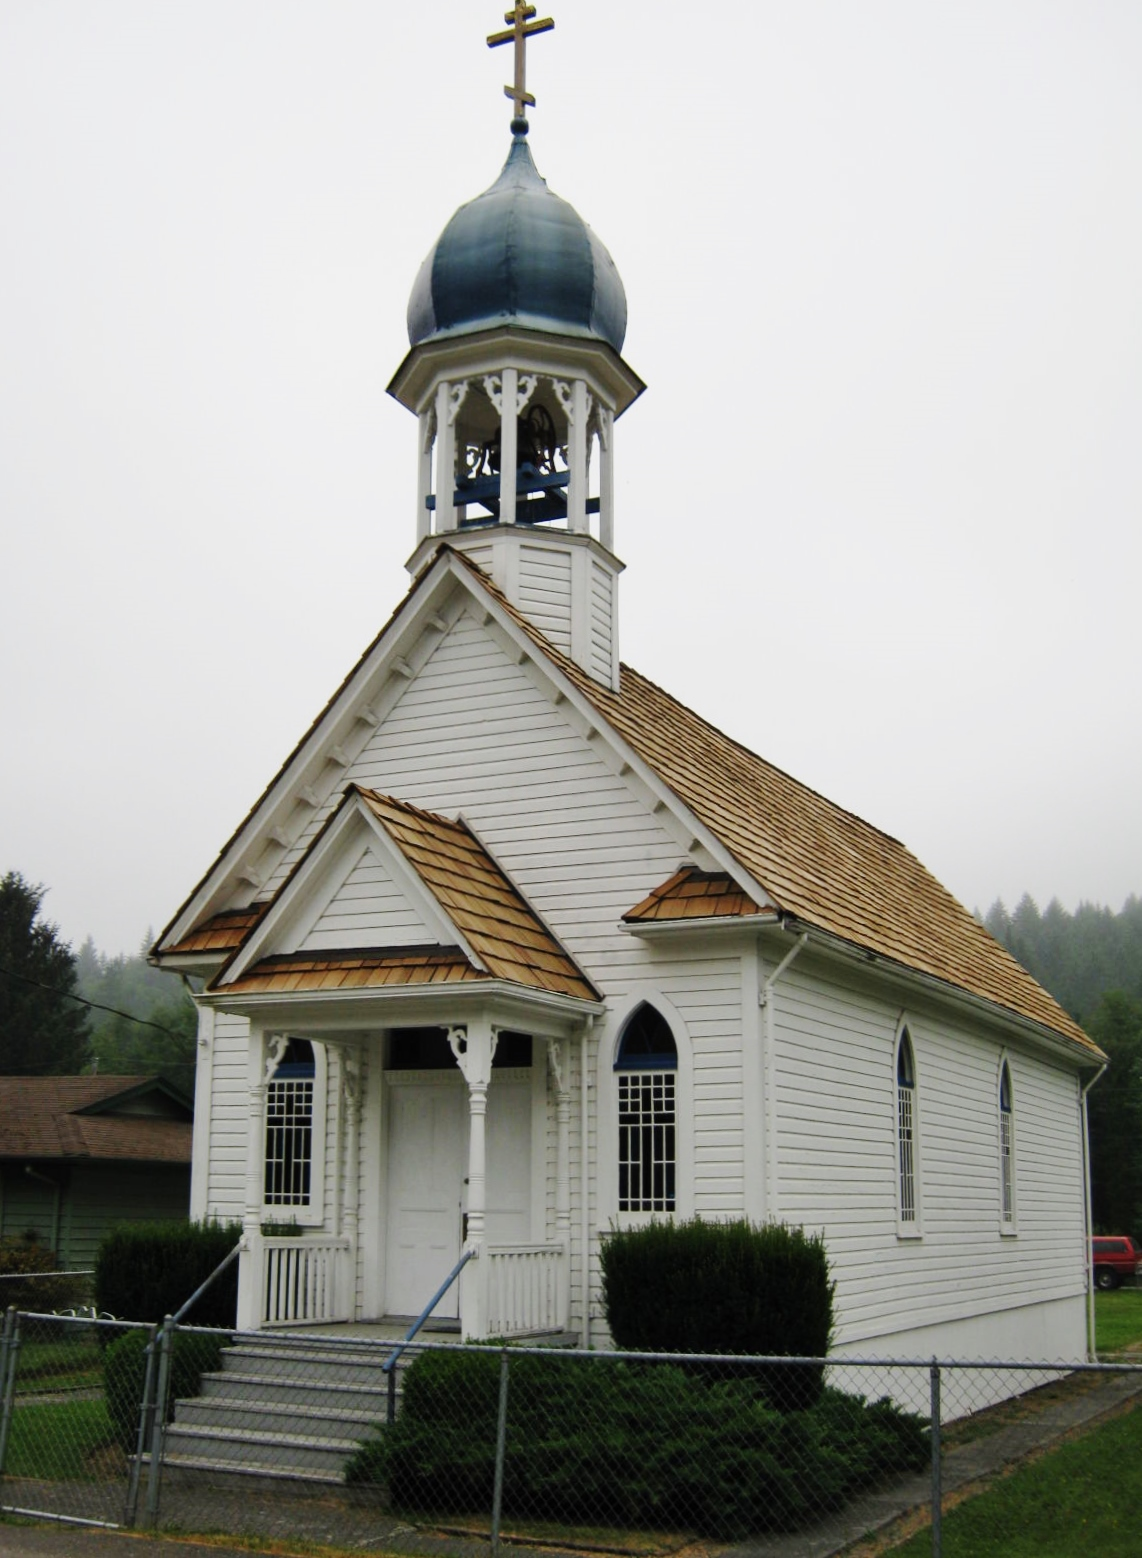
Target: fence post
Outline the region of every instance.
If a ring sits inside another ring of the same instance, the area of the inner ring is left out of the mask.
[[[158,1362],[151,1442],[151,1452],[146,1507],[146,1520],[148,1527],[157,1524],[167,1398],[169,1390],[174,1322],[169,1314],[164,1319],[158,1335]]]
[[[145,1351],[146,1364],[136,1443],[136,1452],[131,1466],[124,1513],[124,1525],[129,1529],[134,1527],[136,1521],[139,1490],[143,1459],[153,1432],[155,1383],[157,1370],[158,1336],[159,1326],[151,1326]]]
[[[12,1412],[18,1350],[20,1343],[19,1317],[14,1306],[10,1306],[5,1313],[2,1342],[0,1349],[0,1478],[4,1473]]]
[[[501,1355],[493,1501],[491,1528],[491,1551],[494,1558],[499,1558],[500,1546],[500,1528],[504,1473],[509,1374],[509,1353],[505,1346]]]
[[[942,1503],[941,1446],[941,1374],[938,1362],[934,1357],[930,1367],[930,1429],[931,1451],[931,1504],[932,1558],[942,1558],[942,1531],[941,1527]]]
[[[390,1358],[390,1365],[387,1376],[387,1409],[386,1413],[387,1423],[390,1427],[394,1424],[396,1416],[396,1367]]]

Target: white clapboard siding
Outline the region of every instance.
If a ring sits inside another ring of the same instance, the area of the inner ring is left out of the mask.
[[[389,870],[371,849],[366,849],[336,891],[301,944],[302,951],[421,945],[438,939],[408,900],[407,895],[394,881]]]
[[[1016,1098],[1017,1237],[1000,1233],[997,1083],[1002,1037],[926,1003],[906,1012],[917,1068],[919,1240],[898,1238],[896,1212],[895,1044],[900,1007],[890,993],[837,975],[805,954],[781,981],[777,997],[778,1211],[789,1222],[824,1231],[838,1286],[839,1341],[849,1342],[1024,1304],[1068,1298],[1082,1290],[1082,1176],[1075,1077],[1032,1052],[1008,1048]]]
[[[518,603],[521,610],[558,648],[568,654],[571,649],[572,556],[570,548],[565,550],[521,543],[518,550]]]
[[[612,675],[613,641],[615,618],[615,596],[617,589],[617,578],[592,557],[590,575],[590,668],[594,676],[605,683],[609,683]]]
[[[248,1069],[249,1025],[246,1019],[218,1013],[215,1021],[211,1083],[211,1143],[206,1192],[207,1216],[220,1221],[242,1219],[245,1203],[250,1100]]]

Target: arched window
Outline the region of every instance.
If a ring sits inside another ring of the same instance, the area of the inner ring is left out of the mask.
[[[916,1113],[916,1078],[914,1054],[908,1028],[901,1030],[897,1051],[896,1076],[898,1160],[898,1222],[903,1231],[915,1232],[918,1228]]]
[[[676,1206],[677,1148],[677,1047],[669,1025],[655,1008],[644,1002],[635,1009],[623,1028],[614,1065],[618,1087],[618,1158],[620,1211],[674,1211]]]
[[[307,1039],[290,1038],[267,1088],[264,1184],[264,1204],[266,1208],[310,1208],[314,1198],[315,1160],[315,1095],[317,1091],[317,1065],[313,1046]]]
[[[1000,1069],[998,1104],[999,1108],[1000,1196],[1001,1222],[1005,1228],[1012,1228],[1015,1220],[1014,1141],[1014,1122],[1011,1077],[1009,1065],[1005,1058]]]

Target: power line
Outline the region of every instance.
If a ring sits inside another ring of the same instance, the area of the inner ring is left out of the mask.
[[[134,1023],[152,1028],[174,1038],[181,1038],[182,1035],[166,1026],[107,1005],[93,1001],[71,992],[61,990],[10,969],[0,968],[0,974],[38,988],[56,996],[74,1001],[88,1008],[101,1011],[118,1016]]]

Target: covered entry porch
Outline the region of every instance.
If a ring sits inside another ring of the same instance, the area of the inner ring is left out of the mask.
[[[238,1324],[243,1329],[385,1322],[406,1327],[433,1302],[432,1323],[471,1339],[568,1331],[572,1326],[572,1265],[581,1263],[584,1235],[572,1222],[572,1157],[583,1163],[582,1116],[572,1089],[583,1073],[581,1049],[593,1015],[560,1011],[516,993],[476,1008],[448,992],[449,1021],[439,1021],[442,991],[406,992],[383,1012],[384,1024],[346,1028],[351,1013],[294,1009],[281,1024],[266,1011],[251,1025],[249,1111]]]

